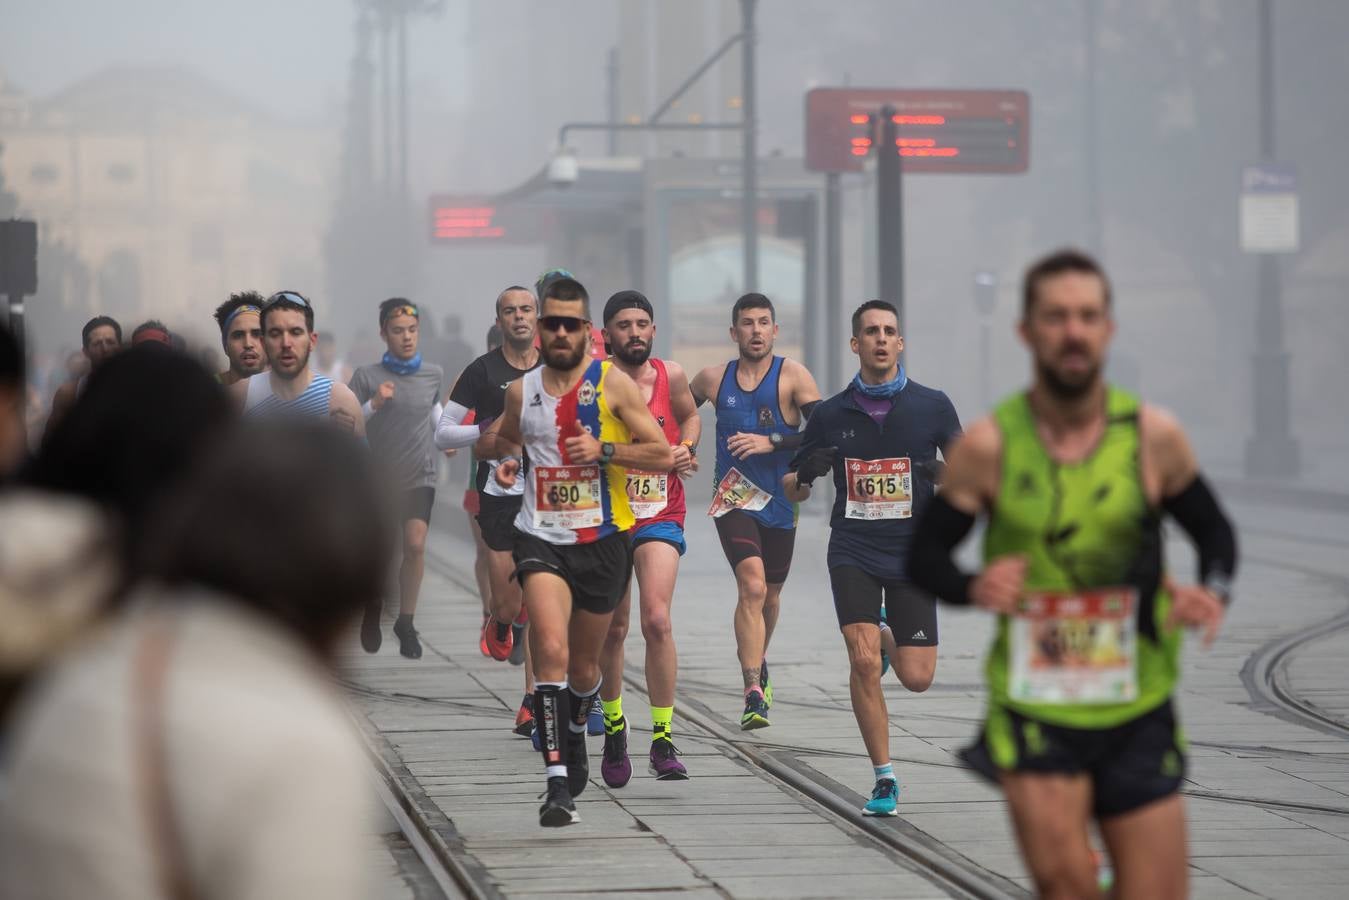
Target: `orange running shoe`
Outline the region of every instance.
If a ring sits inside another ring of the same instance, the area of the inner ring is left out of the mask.
[[[480,632],[480,636],[479,649],[483,657],[490,657],[490,652],[488,646],[486,633],[487,624],[490,618],[486,613],[483,616],[482,628]]]
[[[498,623],[493,617],[489,616],[483,627],[483,640],[492,658],[499,661],[504,661],[508,659],[514,644],[514,637],[509,623]]]

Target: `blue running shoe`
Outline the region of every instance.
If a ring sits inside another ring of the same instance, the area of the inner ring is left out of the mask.
[[[870,799],[863,808],[862,812],[864,816],[897,816],[897,798],[899,790],[895,780],[887,778],[877,780]]]
[[[605,733],[603,709],[598,694],[596,694],[590,711],[587,718],[587,734],[591,736],[597,736]]]
[[[889,629],[885,609],[882,605],[880,612],[880,628],[882,633],[881,652],[881,676],[884,677],[890,669],[890,659],[888,653],[884,647],[884,632]]]

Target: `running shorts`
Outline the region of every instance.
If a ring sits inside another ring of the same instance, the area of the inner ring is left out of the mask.
[[[883,600],[887,621],[898,646],[938,646],[938,628],[935,597],[908,582],[880,579],[855,566],[839,566],[830,570],[830,578],[836,612],[840,628],[846,625],[867,622],[878,625]]]
[[[429,524],[434,503],[435,495],[435,488],[430,486],[424,486],[404,491],[400,499],[400,509],[401,521],[418,520]]]
[[[743,560],[756,557],[762,560],[765,573],[765,579],[768,584],[779,585],[785,582],[789,573],[794,549],[795,528],[786,529],[769,527],[762,524],[755,518],[742,510],[732,510],[714,520],[725,556],[733,569]]]
[[[513,550],[518,533],[514,526],[515,519],[522,507],[523,495],[503,497],[480,492],[480,507],[476,517],[486,545],[493,551],[508,552]]]
[[[687,548],[683,529],[679,523],[672,520],[654,520],[640,525],[633,530],[631,543],[634,549],[644,543],[653,542],[662,542],[668,544],[676,549],[681,557],[686,553]]]
[[[632,551],[628,532],[618,532],[590,543],[563,545],[552,544],[537,537],[517,530],[514,548],[515,572],[522,585],[531,573],[548,572],[560,576],[570,587],[574,607],[599,615],[611,614],[625,594],[632,572]]]

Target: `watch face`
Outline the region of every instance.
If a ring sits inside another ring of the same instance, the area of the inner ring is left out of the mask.
[[[781,434],[775,432],[770,435],[770,443],[776,446],[781,443],[782,439]]]

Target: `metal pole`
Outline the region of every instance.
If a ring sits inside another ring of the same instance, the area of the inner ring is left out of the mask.
[[[392,191],[392,126],[390,20],[388,12],[381,10],[380,15],[381,90],[382,153],[382,164],[383,184],[386,195]]]
[[[1247,475],[1261,477],[1284,477],[1297,475],[1300,470],[1300,449],[1290,432],[1289,413],[1289,355],[1285,352],[1281,302],[1281,276],[1279,259],[1266,252],[1259,258],[1259,297],[1257,303],[1255,346],[1252,359],[1252,411],[1253,433],[1246,445],[1245,466]],[[1276,156],[1275,92],[1271,1],[1259,0],[1260,149],[1262,161],[1273,162]]]
[[[825,199],[825,321],[826,363],[822,381],[827,396],[840,381],[842,366],[842,321],[844,313],[842,307],[842,270],[841,247],[842,207],[841,175],[836,172],[826,173]]]
[[[1099,0],[1084,0],[1085,27],[1084,43],[1085,95],[1084,134],[1085,180],[1087,231],[1087,250],[1099,259],[1103,256],[1104,246],[1099,180],[1099,148],[1097,130],[1097,9]]]
[[[606,68],[607,99],[608,120],[611,125],[617,124],[620,117],[619,84],[619,51],[617,47],[611,47],[608,53],[608,60]],[[607,148],[608,156],[613,157],[618,155],[618,130],[613,130],[608,133]]]
[[[898,308],[901,333],[905,327],[903,284],[902,162],[897,145],[897,129],[894,119],[896,112],[895,107],[887,105],[881,109],[879,126],[877,130],[877,218],[879,293],[880,298],[891,302]]]
[[[399,191],[399,199],[405,199],[408,195],[409,114],[407,30],[408,11],[402,8],[398,12],[398,107],[399,145],[398,173]]]
[[[12,293],[8,295],[9,311],[9,327],[12,335],[19,347],[20,359],[24,361],[21,367],[20,378],[21,384],[26,382],[26,372],[27,368],[24,317],[24,296],[19,293]]]
[[[754,29],[754,13],[757,0],[741,0],[743,45],[742,50],[742,98],[743,130],[742,165],[742,220],[744,247],[744,292],[757,292],[758,276],[758,200],[756,92],[755,75],[755,46],[757,38]]]
[[[980,338],[979,342],[980,368],[980,398],[981,410],[986,411],[990,409],[992,402],[991,353],[991,325],[989,316],[983,315],[980,321]]]

